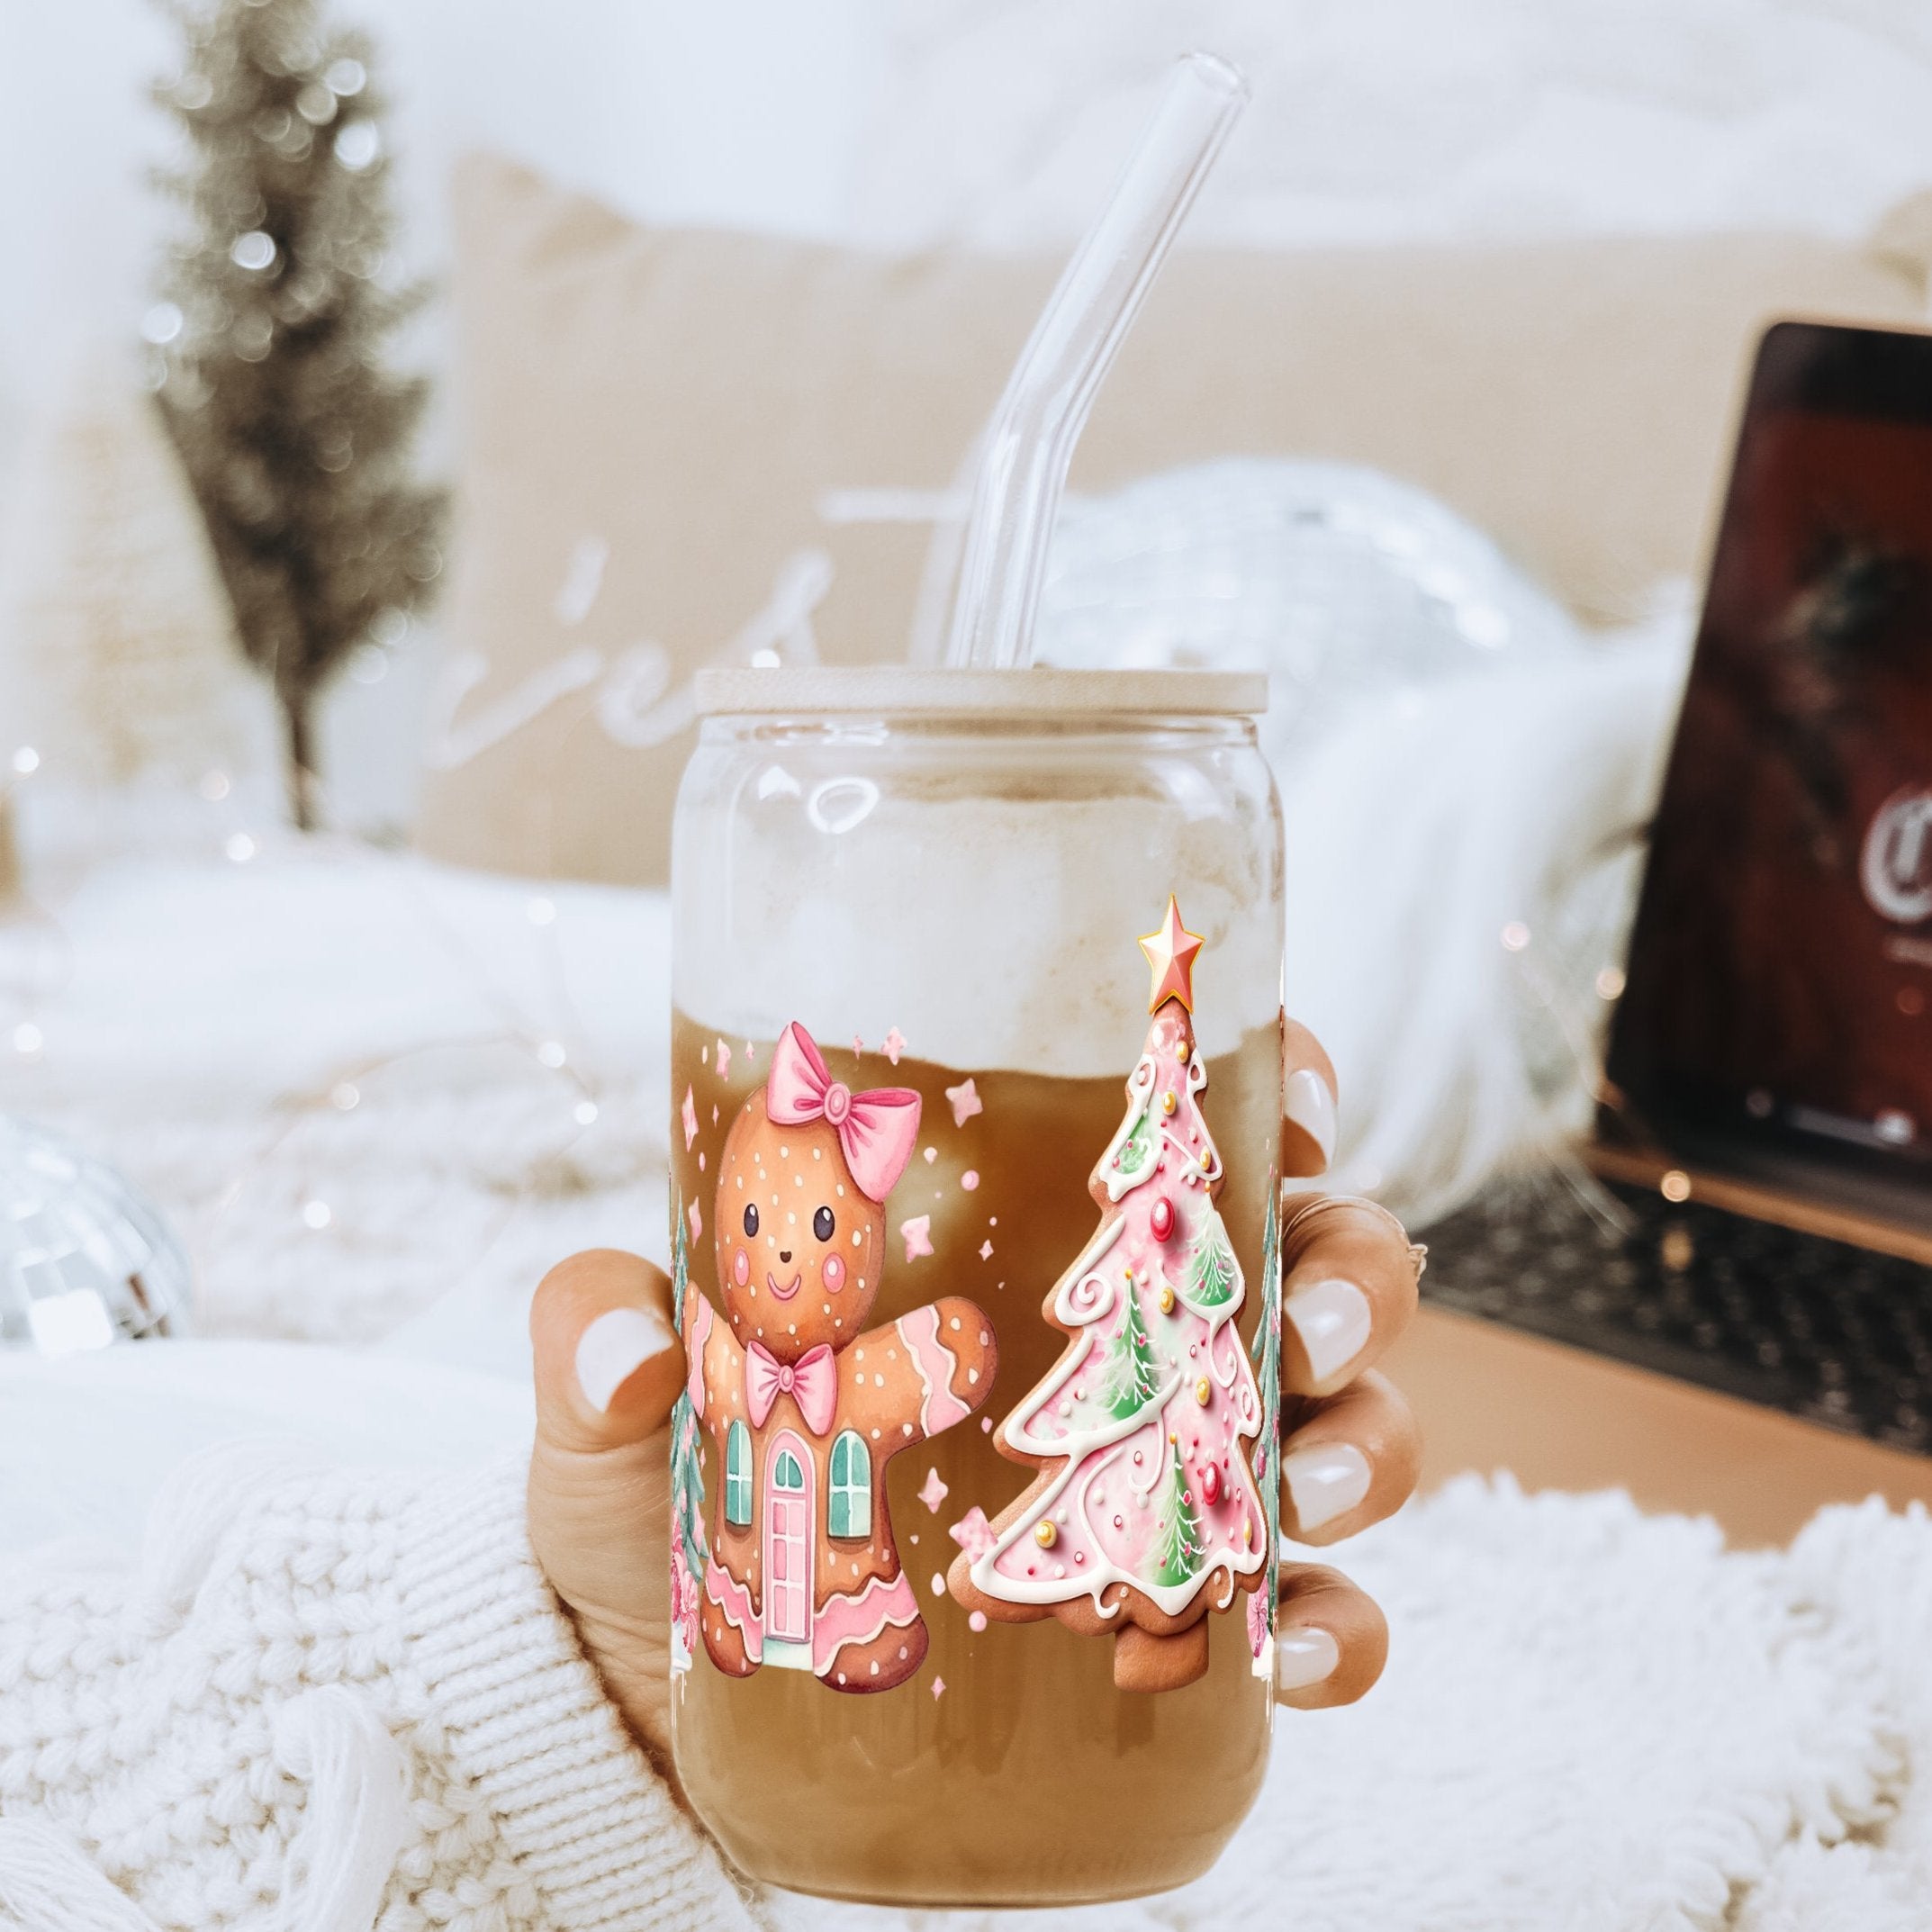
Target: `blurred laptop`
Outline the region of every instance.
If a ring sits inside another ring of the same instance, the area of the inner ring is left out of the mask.
[[[1591,1180],[1513,1183],[1427,1231],[1433,1300],[1923,1453],[1932,1455],[1932,334],[1783,321],[1759,344],[1675,741],[1651,836],[1594,1136],[1580,1154]]]

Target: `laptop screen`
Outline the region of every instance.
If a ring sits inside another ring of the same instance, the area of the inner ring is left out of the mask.
[[[1754,373],[1684,704],[1657,815],[1608,1064],[1611,1079],[1666,1141],[1679,1128],[1932,1177],[1932,335],[1785,323],[1765,335]]]

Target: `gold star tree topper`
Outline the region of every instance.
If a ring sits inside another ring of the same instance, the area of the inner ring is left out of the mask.
[[[1156,930],[1137,941],[1147,959],[1153,976],[1148,1010],[1154,1013],[1168,998],[1175,998],[1192,1013],[1191,975],[1195,959],[1205,942],[1203,936],[1190,933],[1183,924],[1175,898],[1171,894],[1163,921]]]

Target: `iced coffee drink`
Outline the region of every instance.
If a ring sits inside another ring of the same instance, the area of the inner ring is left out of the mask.
[[[673,1739],[691,1804],[742,1869],[769,1882],[832,1895],[934,1903],[1075,1901],[1157,1891],[1204,1871],[1243,1817],[1265,1770],[1270,1710],[1278,1323],[1272,1209],[1279,1165],[1281,874],[1279,812],[1247,717],[1262,695],[1242,678],[1035,673],[725,673],[701,691],[709,716],[680,799],[674,860],[673,1237],[678,1311],[691,1371],[673,1423]]]

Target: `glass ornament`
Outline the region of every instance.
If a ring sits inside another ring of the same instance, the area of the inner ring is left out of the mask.
[[[1589,648],[1575,620],[1484,534],[1423,491],[1368,468],[1328,461],[1235,458],[1160,473],[1103,498],[1069,499],[1057,528],[1037,618],[1036,660],[1067,667],[1255,669],[1269,674],[1271,709],[1258,723],[1264,749],[1275,759],[1323,735],[1353,703],[1447,679],[1522,669],[1526,661],[1582,654]]]
[[[55,1356],[97,1349],[122,1341],[184,1334],[190,1328],[191,1274],[188,1259],[159,1213],[117,1170],[36,1124],[0,1114],[0,1345]]]

